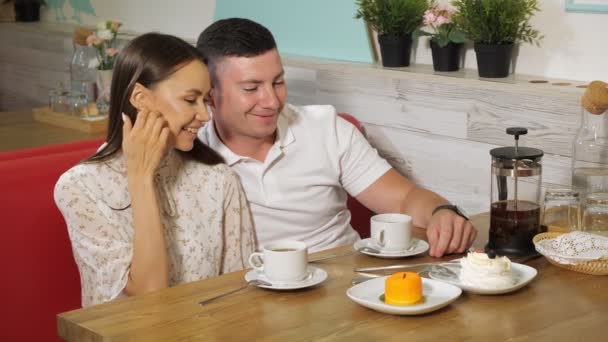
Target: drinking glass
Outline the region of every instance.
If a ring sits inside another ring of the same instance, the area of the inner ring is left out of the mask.
[[[55,95],[51,100],[51,108],[53,112],[62,113],[70,113],[69,98],[67,92],[60,92]]]
[[[49,91],[49,101],[48,105],[51,110],[53,109],[54,102],[56,101],[57,97],[60,93],[60,92],[58,89],[52,88]]]
[[[90,116],[88,105],[87,95],[84,93],[80,93],[76,94],[70,95],[71,115],[79,117],[86,117]]]
[[[567,187],[560,188],[550,188],[546,190],[541,221],[547,228],[548,231],[567,232],[580,229],[580,190]]]
[[[583,209],[582,220],[582,231],[608,236],[608,193],[602,192],[598,193],[593,193],[588,195],[583,202],[582,211]]]

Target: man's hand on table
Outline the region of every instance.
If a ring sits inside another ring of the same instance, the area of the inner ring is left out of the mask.
[[[426,232],[430,247],[429,254],[434,257],[441,257],[446,254],[457,253],[464,253],[472,244],[476,237],[477,233],[471,222],[449,210],[440,210],[433,215],[427,228]]]

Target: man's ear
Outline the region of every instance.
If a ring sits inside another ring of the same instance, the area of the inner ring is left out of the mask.
[[[209,107],[213,110],[215,110],[215,107],[216,101],[218,94],[218,89],[214,87],[212,87],[209,92],[205,100],[208,107]]]
[[[150,108],[149,103],[151,95],[149,89],[137,82],[134,87],[129,100],[131,105],[139,111],[145,108]]]

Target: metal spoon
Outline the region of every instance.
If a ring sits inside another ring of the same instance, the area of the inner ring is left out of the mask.
[[[453,278],[458,279],[458,275],[452,270],[444,266],[438,265],[432,265],[421,270],[416,272],[416,273],[421,275],[425,273],[433,272],[445,278]],[[357,272],[360,274],[365,276],[361,277],[357,277],[352,279],[351,283],[354,285],[379,277],[385,276],[386,275],[375,274],[363,272]]]
[[[382,251],[379,250],[368,246],[364,246],[357,249],[358,252],[365,252],[375,254],[382,254]],[[413,250],[417,247],[418,243],[416,242],[412,244],[406,249],[401,251],[396,251],[397,253],[404,252],[408,252]]]
[[[360,252],[364,253],[365,252],[374,254],[378,254],[382,253],[378,250],[370,247],[364,246],[365,247],[358,248],[357,251]]]
[[[447,261],[430,262],[411,264],[401,264],[384,266],[370,267],[357,267],[352,270],[355,272],[364,272],[377,271],[386,270],[405,269],[419,267],[424,267],[436,265],[449,264],[458,264],[460,261],[457,259],[453,260]]]
[[[239,291],[246,288],[251,285],[256,285],[256,286],[260,285],[265,286],[271,286],[273,285],[265,281],[257,279],[254,279],[249,281],[245,284],[239,287],[229,291],[204,300],[200,302],[199,301],[199,305],[205,305],[215,300],[228,295]]]
[[[349,251],[342,253],[335,254],[323,257],[310,260],[309,259],[309,263],[314,263],[323,261],[331,259],[346,256],[355,253],[355,250],[349,250]]]

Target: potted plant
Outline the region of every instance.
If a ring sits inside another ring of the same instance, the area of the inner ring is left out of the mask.
[[[22,22],[34,22],[40,20],[40,9],[41,5],[45,4],[45,0],[15,0],[14,6],[15,12],[15,20]]]
[[[377,31],[383,66],[392,67],[409,66],[412,41],[412,34],[422,26],[423,14],[429,6],[427,0],[357,0],[356,3],[359,8],[355,17],[358,19],[362,18]]]
[[[453,16],[457,13],[456,8],[448,4],[443,4],[437,5],[433,2],[431,7],[425,12],[423,22],[426,27],[431,29],[434,32],[428,32],[421,30],[419,34],[431,37],[430,42],[432,52],[433,66],[435,71],[458,71],[460,63],[460,54],[463,44],[466,40],[464,33],[457,28],[453,21]]]
[[[539,44],[542,37],[539,32],[531,27],[529,20],[539,9],[537,0],[456,0],[452,2],[459,12],[454,19],[458,27],[466,34],[468,38],[474,41],[474,48],[476,52],[479,76],[493,78],[508,77],[514,44],[522,42]]]

